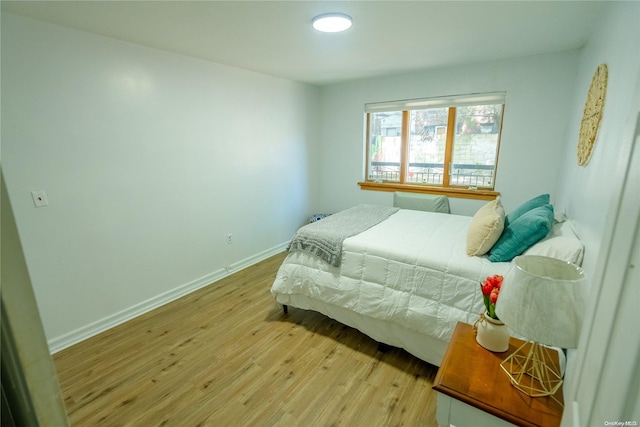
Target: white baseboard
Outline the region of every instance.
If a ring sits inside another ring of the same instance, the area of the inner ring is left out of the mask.
[[[226,268],[219,269],[211,273],[156,296],[99,320],[58,337],[48,340],[49,352],[53,354],[100,333],[152,310],[208,285],[281,252],[285,250],[288,242],[274,247],[235,263]]]

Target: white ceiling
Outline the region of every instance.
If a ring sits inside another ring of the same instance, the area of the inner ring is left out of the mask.
[[[593,1],[274,1],[2,1],[2,11],[21,15],[148,46],[276,76],[319,85],[359,78],[467,63],[569,50],[581,47],[588,39],[602,3]],[[350,30],[337,34],[322,34],[311,28],[311,21],[314,16],[327,12],[340,12],[352,15],[354,23]]]

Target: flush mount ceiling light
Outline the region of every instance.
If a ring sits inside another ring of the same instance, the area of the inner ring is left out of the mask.
[[[315,29],[322,32],[327,32],[331,33],[344,31],[348,29],[352,26],[352,18],[346,14],[336,13],[328,13],[317,16],[312,20],[312,24]]]

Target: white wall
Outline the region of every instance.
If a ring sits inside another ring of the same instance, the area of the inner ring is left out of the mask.
[[[321,157],[320,197],[315,208],[320,211],[334,211],[360,203],[392,204],[392,193],[388,193],[360,190],[356,183],[364,179],[364,103],[483,92],[506,91],[506,102],[496,184],[496,190],[501,192],[505,208],[509,211],[527,199],[544,192],[555,194],[562,158],[557,154],[563,151],[568,120],[568,110],[572,98],[578,53],[572,52],[513,59],[362,80],[324,87],[322,91],[323,133]],[[471,216],[485,202],[465,199],[450,199],[452,213]]]
[[[578,73],[575,80],[575,94],[571,107],[571,116],[567,119],[570,125],[566,136],[565,157],[560,178],[561,187],[557,203],[575,221],[586,246],[584,266],[588,274],[592,274],[598,259],[605,226],[609,213],[609,207],[621,190],[622,167],[628,160],[629,152],[621,149],[625,124],[634,118],[629,115],[632,99],[632,92],[640,71],[640,22],[639,13],[640,3],[630,2],[610,2],[601,16],[594,35],[581,53]],[[601,62],[608,65],[608,82],[604,113],[595,145],[589,163],[581,167],[576,164],[577,140],[587,92],[595,69]]]
[[[316,190],[313,183],[319,91],[314,87],[169,53],[14,16],[2,14],[2,160],[7,185],[48,341],[55,350],[227,274],[226,266],[238,268],[280,250],[311,211],[308,200]],[[50,206],[36,209],[29,192],[45,189]],[[233,233],[233,244],[226,244],[226,234]]]

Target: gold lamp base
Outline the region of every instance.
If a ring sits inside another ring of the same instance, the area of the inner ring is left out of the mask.
[[[536,342],[531,343],[525,342],[522,346],[504,360],[501,364],[502,369],[507,373],[511,380],[512,385],[524,393],[532,397],[537,397],[550,396],[559,403],[563,404],[553,396],[558,390],[563,382],[559,367],[555,365],[547,347],[542,346]],[[523,349],[527,346],[531,346],[527,352]]]

